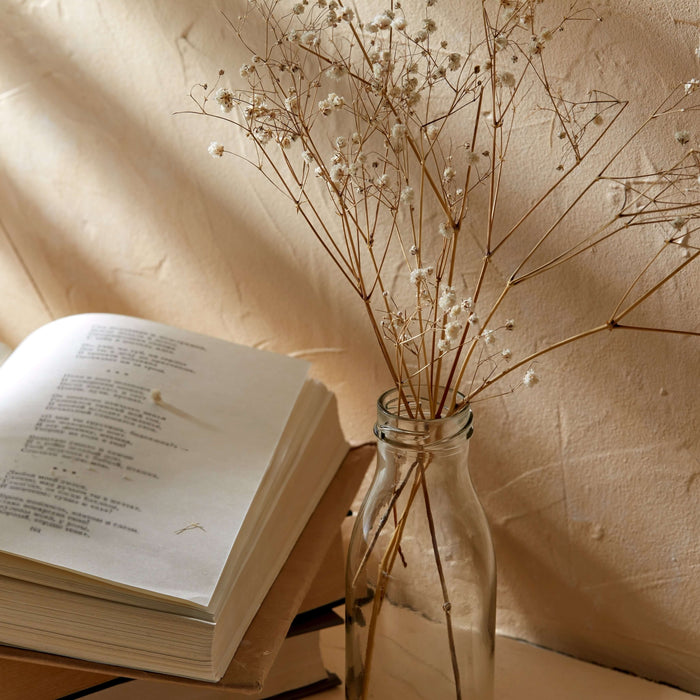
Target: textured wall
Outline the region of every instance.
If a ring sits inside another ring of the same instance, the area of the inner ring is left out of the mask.
[[[369,438],[376,396],[389,383],[361,311],[292,213],[259,176],[231,161],[213,161],[205,151],[212,138],[234,146],[237,138],[218,124],[172,113],[187,106],[187,92],[194,83],[213,80],[219,66],[234,69],[247,56],[237,49],[213,2],[197,1],[0,0],[0,178],[0,338],[11,345],[52,317],[90,310],[132,314],[311,359],[316,373],[338,393],[346,433],[357,441]],[[698,338],[614,333],[593,338],[543,358],[537,367],[543,381],[533,390],[479,404],[472,454],[473,474],[493,527],[499,565],[499,628],[503,632],[700,692],[700,466],[698,385],[700,349]],[[675,83],[700,76],[697,0],[591,2],[606,19],[559,44],[558,78],[569,78],[576,66],[585,68],[577,86],[597,85],[634,101],[625,117],[628,130]],[[565,280],[570,289],[534,289],[513,308],[527,347],[559,339],[559,327],[599,318],[624,279],[604,275],[625,259],[627,241],[592,252]],[[700,331],[699,278],[696,264],[672,287],[670,295],[647,309],[647,317]],[[512,185],[514,198],[531,196],[537,183],[531,139],[520,133],[512,156],[525,175]],[[668,135],[659,135],[636,155],[639,168],[654,165]],[[462,3],[452,0],[449,9],[461,21]],[[565,302],[576,303],[576,315],[562,312]],[[602,205],[591,200],[581,220]],[[694,123],[679,115],[698,137],[697,113]],[[541,116],[533,115],[533,127],[545,128]]]

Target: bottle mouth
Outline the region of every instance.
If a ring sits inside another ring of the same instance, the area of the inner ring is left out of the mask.
[[[425,418],[420,415],[430,415],[430,397],[421,396],[418,401],[413,397],[401,397],[397,389],[393,388],[380,395],[377,404],[377,421],[374,427],[375,436],[380,440],[399,446],[409,447],[422,446],[438,446],[456,438],[469,439],[473,432],[473,414],[465,396],[458,392],[457,397],[457,407],[454,413],[441,418]],[[408,416],[407,404],[414,417]]]

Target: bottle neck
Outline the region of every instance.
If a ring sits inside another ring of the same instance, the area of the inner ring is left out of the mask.
[[[419,402],[414,399],[409,399],[407,407],[404,400],[395,388],[384,393],[379,399],[377,405],[377,420],[374,430],[378,440],[400,449],[416,449],[427,450],[438,449],[467,440],[473,434],[473,415],[471,409],[464,396],[458,395],[458,406],[454,413],[445,417],[432,419],[423,417],[430,414],[430,400],[422,396]]]

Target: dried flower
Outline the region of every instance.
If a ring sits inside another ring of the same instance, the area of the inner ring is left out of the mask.
[[[439,226],[438,231],[441,236],[447,239],[451,239],[454,234],[454,229],[451,222],[442,222]]]
[[[232,92],[225,88],[219,88],[215,94],[215,100],[219,105],[222,112],[227,113],[232,111],[234,103],[234,96]]]
[[[700,80],[694,78],[689,80],[689,81],[685,83],[684,88],[685,95],[689,95],[693,93],[700,85]]]
[[[392,18],[388,14],[384,13],[376,16],[373,21],[375,25],[380,29],[386,29],[390,27],[392,22]]]
[[[453,341],[458,340],[463,329],[463,327],[461,323],[457,321],[450,321],[445,327],[445,336],[449,341]]]
[[[410,274],[410,280],[413,285],[418,285],[422,282],[426,281],[431,272],[430,268],[417,268],[412,270]]]
[[[447,352],[451,349],[451,344],[449,340],[443,338],[438,341],[438,350],[441,355]]]
[[[440,127],[436,124],[430,124],[426,129],[426,135],[429,140],[435,140],[438,136],[440,132]]]
[[[346,164],[342,163],[336,163],[329,168],[329,173],[331,181],[335,184],[341,184],[347,178],[348,174],[348,169]]]
[[[690,132],[686,130],[680,130],[675,132],[674,136],[675,140],[682,145],[687,144],[690,140]]]
[[[407,186],[402,189],[400,196],[400,199],[403,204],[409,205],[413,203],[414,199],[414,192],[413,187]]]
[[[334,110],[340,110],[345,105],[345,101],[343,97],[334,93],[329,93],[327,97],[319,102],[319,109],[324,116],[326,116]]]
[[[462,63],[462,56],[458,53],[450,53],[448,56],[448,67],[450,71],[456,71],[461,67]]]
[[[513,73],[509,71],[502,71],[497,74],[496,80],[497,84],[510,88],[514,87],[516,83],[515,77]]]
[[[528,369],[523,378],[522,382],[524,386],[529,387],[533,386],[539,382],[539,377],[532,368]]]
[[[342,64],[334,63],[326,70],[326,74],[331,78],[335,80],[341,80],[347,73],[347,69]]]
[[[457,298],[456,291],[454,287],[448,286],[444,286],[438,302],[439,307],[444,311],[447,312],[456,304]]]
[[[215,158],[221,158],[224,153],[224,146],[219,143],[213,140],[208,147],[208,151],[211,156]]]

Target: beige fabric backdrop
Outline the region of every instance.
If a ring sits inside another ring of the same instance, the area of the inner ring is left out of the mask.
[[[0,339],[13,345],[50,318],[91,310],[131,314],[311,359],[315,374],[336,390],[347,435],[356,441],[370,438],[375,399],[389,381],[361,311],[300,222],[262,179],[233,161],[213,161],[205,151],[212,138],[233,145],[237,138],[216,123],[172,113],[187,106],[187,92],[194,83],[212,80],[222,65],[234,73],[243,58],[216,9],[222,5],[203,0],[165,1],[0,0]],[[611,333],[548,356],[537,365],[542,381],[534,390],[476,405],[477,427],[472,446],[473,476],[493,526],[499,567],[498,627],[502,632],[700,692],[700,466],[698,381],[700,346],[697,338]],[[627,112],[628,128],[675,83],[700,76],[697,0],[592,0],[606,20],[563,42],[559,77],[568,77],[574,55],[587,80],[636,102]],[[600,276],[626,254],[623,245],[597,250],[567,278],[571,288],[535,291],[534,306],[514,308],[527,347],[558,339],[558,325],[599,319],[607,294],[621,290],[622,280]],[[700,331],[699,278],[697,264],[673,286],[669,298],[650,307],[648,316]],[[538,179],[528,168],[534,146],[520,133],[513,156],[524,174],[512,196],[527,198]],[[666,142],[649,141],[638,155],[638,165],[653,165]],[[443,0],[457,19],[465,0]],[[576,318],[561,313],[564,302],[577,302]],[[222,6],[237,14],[234,1]],[[685,124],[698,136],[698,123]]]

